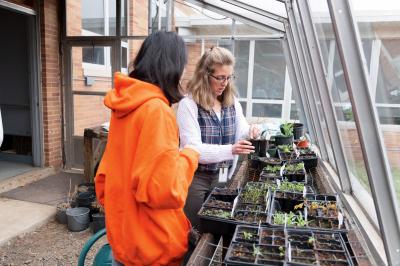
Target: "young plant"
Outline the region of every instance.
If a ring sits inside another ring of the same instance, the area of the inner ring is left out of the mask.
[[[285,153],[288,153],[292,151],[293,149],[294,148],[290,145],[278,145],[278,149]]]
[[[282,257],[286,256],[285,255],[285,248],[283,246],[279,246],[278,250],[279,248],[279,255]]]
[[[251,239],[253,236],[254,235],[250,232],[248,232],[244,231],[243,233],[245,241],[246,240],[251,240]]]
[[[309,246],[313,246],[315,241],[315,238],[311,236],[311,238],[310,236],[307,242]]]
[[[278,173],[280,172],[281,166],[279,165],[274,166],[270,165],[268,165],[262,169],[268,173]]]
[[[304,188],[304,184],[300,183],[296,183],[285,181],[284,180],[281,184],[280,190],[285,191],[291,191],[298,192],[302,192]]]
[[[258,254],[260,256],[262,255],[261,248],[262,247],[257,247],[254,243],[253,245],[253,255],[255,258]]]
[[[286,137],[293,136],[293,123],[288,123],[290,122],[286,123],[285,123],[281,125],[281,127],[282,135]]]
[[[277,225],[284,225],[285,221],[285,213],[281,212],[276,212],[273,216],[273,223]]]
[[[301,211],[296,217],[295,225],[296,224],[298,226],[303,227],[308,226],[309,221],[306,221],[303,217],[301,213]]]

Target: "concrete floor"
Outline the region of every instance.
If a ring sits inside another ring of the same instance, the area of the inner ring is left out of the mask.
[[[60,172],[55,175],[50,176],[22,187],[17,188],[7,192],[1,193],[0,197],[4,197],[12,199],[44,204],[49,205],[56,205],[57,203],[65,201],[67,198],[69,190],[70,182],[71,180],[71,194],[74,190],[74,186],[84,182],[83,175],[72,173]]]
[[[0,181],[7,179],[11,177],[19,175],[37,168],[36,168],[29,164],[20,163],[5,161],[0,161]]]
[[[38,227],[44,224],[50,220],[54,219],[56,211],[55,207],[57,203],[62,202],[66,200],[71,182],[71,189],[73,192],[74,186],[84,182],[83,175],[70,173],[62,172],[52,175],[26,185],[0,194],[0,246],[15,237],[34,230]],[[11,183],[13,178],[9,178]]]

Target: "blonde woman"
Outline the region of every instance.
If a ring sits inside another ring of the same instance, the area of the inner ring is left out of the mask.
[[[190,187],[184,210],[194,228],[201,230],[197,214],[208,192],[216,186],[223,186],[226,181],[231,178],[236,166],[239,154],[248,154],[254,152],[254,147],[244,138],[254,137],[260,133],[257,127],[250,127],[245,118],[240,104],[235,96],[236,92],[233,83],[233,72],[235,61],[231,52],[225,48],[213,47],[204,53],[197,65],[193,77],[188,84],[188,96],[180,101],[177,112],[177,118],[180,135],[180,144],[183,148],[186,144],[194,145],[200,152],[199,165]]]

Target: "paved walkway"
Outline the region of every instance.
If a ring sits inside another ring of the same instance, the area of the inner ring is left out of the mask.
[[[55,175],[51,175],[42,179],[29,184],[0,194],[0,245],[7,243],[10,239],[28,232],[32,231],[51,220],[55,217],[57,203],[65,201],[69,192],[70,182],[72,192],[75,186],[83,182],[83,175],[61,172]],[[11,178],[9,182],[15,182]],[[34,176],[31,180],[36,180]]]

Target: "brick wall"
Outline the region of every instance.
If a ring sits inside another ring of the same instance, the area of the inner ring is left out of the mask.
[[[42,2],[40,7],[41,11],[41,45],[42,83],[43,117],[44,149],[44,162],[46,166],[51,166],[58,167],[62,165],[62,112],[60,79],[59,56],[59,33],[58,14],[59,2],[56,0],[46,0]]]
[[[74,135],[78,136],[82,136],[85,128],[97,126],[110,120],[110,110],[103,105],[103,96],[93,96],[75,95],[73,108],[74,114]],[[84,81],[85,75],[82,63],[82,47],[74,47],[72,51],[73,73],[73,89],[76,91],[101,91],[106,92],[112,88],[111,71],[111,66],[105,67],[100,67],[104,75],[97,73],[92,69],[91,74],[87,74],[95,79],[93,86],[86,86]],[[147,26],[148,17],[147,4],[139,0],[130,0],[129,4],[128,23],[128,27],[130,35],[147,35],[148,31]],[[68,30],[68,34],[72,36],[81,35],[81,12],[67,12]],[[129,61],[135,57],[142,42],[141,40],[129,40]],[[81,10],[80,1],[68,1],[68,10]]]
[[[386,150],[387,150],[388,159],[391,166],[395,168],[400,169],[400,150],[399,146],[400,140],[400,130],[392,130],[386,127],[383,131],[383,136]],[[355,128],[341,128],[340,133],[343,144],[345,151],[348,156],[352,156],[353,160],[358,161],[364,161],[362,154],[361,148],[357,132]]]

